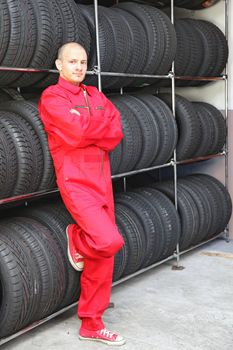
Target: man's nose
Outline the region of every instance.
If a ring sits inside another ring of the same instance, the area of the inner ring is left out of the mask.
[[[81,70],[82,68],[82,64],[78,62],[77,61],[76,68],[77,70]]]

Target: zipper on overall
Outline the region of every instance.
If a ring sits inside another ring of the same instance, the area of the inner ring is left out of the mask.
[[[86,106],[88,109],[89,113],[89,117],[91,117],[91,112],[89,103],[86,91],[86,89],[83,89],[84,99],[85,97]],[[101,166],[101,172],[103,176],[104,174],[104,156],[103,151],[100,147]]]

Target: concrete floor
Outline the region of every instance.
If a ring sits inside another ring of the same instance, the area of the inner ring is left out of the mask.
[[[182,256],[181,264],[186,268],[180,271],[171,270],[172,260],[166,263],[113,288],[111,300],[115,303],[115,308],[106,310],[104,320],[108,328],[119,332],[126,337],[127,342],[121,349],[128,350],[213,350],[233,350],[233,241],[227,243],[221,239],[218,239]],[[72,309],[26,334],[1,346],[0,350],[36,350],[40,349],[53,350],[82,350],[109,349],[109,346],[99,343],[78,340],[77,331],[80,324],[76,317],[76,310]],[[222,252],[217,256],[206,255],[207,252]]]

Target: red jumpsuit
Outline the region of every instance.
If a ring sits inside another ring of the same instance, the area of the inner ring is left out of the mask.
[[[109,303],[111,290],[114,256],[120,249],[124,243],[115,223],[111,175],[108,152],[115,148],[123,136],[119,112],[105,96],[94,87],[81,85],[77,87],[60,77],[58,84],[48,87],[42,94],[39,105],[39,112],[47,133],[49,146],[53,159],[59,190],[66,207],[71,214],[77,224],[73,225],[73,240],[78,251],[84,258],[84,270],[81,277],[81,293],[78,308],[78,315],[82,322],[83,327],[92,330],[104,328],[101,316]],[[80,115],[70,113],[71,108],[77,110]]]

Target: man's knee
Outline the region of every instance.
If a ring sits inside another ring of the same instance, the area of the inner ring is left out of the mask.
[[[115,235],[112,238],[107,240],[105,245],[102,247],[101,252],[102,253],[101,255],[106,257],[110,257],[114,255],[121,249],[124,244],[124,241],[121,235],[119,234]]]

